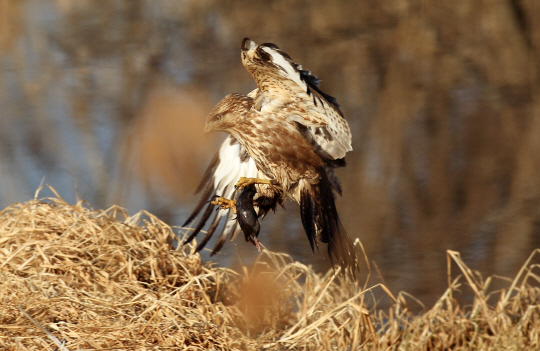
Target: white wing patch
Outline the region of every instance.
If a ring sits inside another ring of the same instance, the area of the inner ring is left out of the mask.
[[[216,194],[231,200],[234,192],[234,186],[240,177],[250,177],[255,178],[257,175],[257,169],[254,160],[246,154],[242,145],[231,136],[229,136],[224,142],[220,148],[219,153],[219,157],[220,161],[214,175],[214,187],[216,190]],[[243,163],[242,161],[242,157],[247,157]],[[226,211],[220,211],[221,214]]]
[[[264,51],[271,55],[273,63],[278,66],[282,68],[284,72],[281,72],[282,76],[293,81],[305,92],[307,92],[307,84],[301,79],[300,74],[298,70],[291,61],[286,59],[281,53],[269,47],[263,47]]]
[[[232,136],[228,136],[222,144],[217,154],[207,170],[199,189],[204,188],[203,193],[195,209],[183,226],[185,227],[196,219],[198,219],[197,225],[192,230],[185,242],[191,241],[202,229],[214,211],[214,205],[210,204],[210,200],[216,195],[224,197],[228,199],[234,199],[236,194],[236,190],[234,186],[240,177],[248,177],[253,178],[257,177],[258,170],[254,161],[245,150],[243,146]],[[232,211],[218,210],[211,221],[205,236],[200,242],[197,247],[197,251],[202,249],[212,236],[219,225],[220,220],[225,216],[227,220],[213,251],[212,255],[218,252],[227,237],[232,240],[240,230],[238,223],[234,220]]]

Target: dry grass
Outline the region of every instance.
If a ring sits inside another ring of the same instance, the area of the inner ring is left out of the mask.
[[[329,272],[323,276],[281,254],[264,254],[256,264],[240,273],[201,262],[199,255],[192,253],[193,246],[172,250],[173,229],[147,212],[130,217],[121,208],[113,207],[105,211],[93,211],[82,202],[70,206],[58,196],[11,206],[0,213],[0,348],[8,350],[96,350],[111,349],[138,350],[157,349],[206,350],[357,350],[361,349],[392,350],[473,350],[502,349],[520,350],[540,348],[540,302],[539,277],[533,272],[539,268],[533,263],[538,250],[533,253],[519,274],[494,296],[488,293],[492,279],[483,280],[465,266],[456,252],[448,252],[448,266],[457,266],[462,275],[449,283],[449,288],[434,306],[419,316],[409,313],[406,294],[400,293],[390,310],[366,309],[364,298],[373,301],[373,296],[392,295],[382,286],[360,289],[355,284]],[[475,299],[471,306],[460,306],[452,295],[465,284],[473,288]]]

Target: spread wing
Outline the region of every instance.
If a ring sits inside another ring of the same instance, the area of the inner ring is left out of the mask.
[[[231,211],[219,211],[215,212],[215,206],[209,203],[214,195],[218,195],[230,199],[234,199],[236,194],[234,186],[240,177],[257,177],[257,169],[255,163],[241,144],[233,136],[228,136],[223,143],[211,162],[205,173],[202,181],[196,191],[196,194],[204,189],[200,199],[195,209],[183,225],[185,227],[198,218],[197,224],[185,242],[190,242],[203,228],[214,212],[213,218],[211,219],[210,224],[205,236],[195,250],[200,251],[205,246],[217,229],[222,218],[226,216],[226,223],[214,248],[211,255],[213,255],[221,249],[227,237],[232,240],[239,232],[240,228],[236,220],[232,220],[234,215]]]
[[[279,49],[276,45],[267,43],[259,45],[247,38],[242,42],[242,61],[257,83],[259,91],[256,100],[255,108],[265,113],[280,112],[286,111],[287,116],[304,127],[305,135],[315,146],[321,155],[329,159],[342,159],[347,152],[352,150],[350,129],[335,98],[326,94],[319,89],[319,79],[308,70],[303,70],[300,65],[292,61],[289,55]]]

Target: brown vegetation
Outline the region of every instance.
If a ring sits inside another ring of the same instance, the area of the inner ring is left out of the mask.
[[[285,350],[357,350],[363,345],[366,350],[435,350],[538,349],[540,345],[540,296],[538,267],[533,264],[536,250],[519,273],[503,290],[490,294],[489,288],[492,278],[485,280],[467,268],[456,252],[448,251],[448,267],[457,266],[460,276],[452,280],[449,272],[449,287],[434,306],[419,315],[411,314],[407,305],[414,300],[404,293],[398,294],[396,300],[384,286],[362,287],[330,271],[324,276],[282,254],[266,253],[252,268],[244,267],[241,273],[203,263],[191,246],[172,249],[174,230],[149,213],[140,213],[130,217],[120,208],[112,207],[105,211],[93,211],[81,202],[71,205],[57,197],[12,205],[0,213],[0,348],[7,350],[52,350],[56,347],[53,339],[66,341],[60,349],[76,350],[120,349],[238,350],[280,349]],[[475,296],[470,306],[459,305],[452,297],[457,291],[471,287]],[[375,301],[385,296],[395,301],[389,310],[379,310]]]

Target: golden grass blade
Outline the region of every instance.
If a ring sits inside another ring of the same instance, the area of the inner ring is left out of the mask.
[[[532,260],[536,255],[540,254],[540,249],[535,249],[530,255],[520,269],[520,270],[512,282],[512,283],[501,302],[505,305],[509,300],[511,295],[514,291],[515,287],[517,286],[519,281],[522,277],[525,272],[529,271],[529,267]]]
[[[42,331],[46,334],[49,339],[53,341],[60,351],[69,351],[67,347],[64,345],[65,343],[60,341],[39,323],[26,312],[22,307],[18,306],[17,307],[24,315],[27,318]]]

